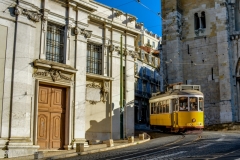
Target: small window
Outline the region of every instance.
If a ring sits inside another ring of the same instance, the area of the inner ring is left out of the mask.
[[[146,73],[146,68],[144,66],[142,69],[143,75],[147,74]]]
[[[201,12],[200,16],[199,13],[195,13],[194,16],[194,22],[195,30],[203,29],[206,28],[206,21],[205,12]]]
[[[166,113],[169,113],[169,101],[167,99],[166,104]]]
[[[156,103],[151,103],[151,114],[154,114],[155,104]]]
[[[177,99],[173,99],[171,100],[172,104],[171,102],[172,106],[172,111],[178,111],[177,106]]]
[[[47,35],[46,52],[46,60],[53,61],[61,63],[65,62],[64,61],[64,27],[54,24],[49,22],[47,28]]]
[[[143,92],[146,92],[146,83],[143,83]]]
[[[201,98],[199,98],[199,109],[200,111],[204,111],[204,100],[201,96]]]
[[[194,16],[195,26],[195,30],[198,30],[200,27],[198,15],[198,13],[195,13]]]
[[[156,114],[157,114],[161,113],[159,111],[159,103],[160,102],[156,103]]]
[[[155,42],[152,42],[152,48],[155,48]]]
[[[161,101],[160,104],[160,113],[163,113],[163,105]]]
[[[134,69],[135,75],[138,75],[138,63],[135,63],[134,67],[136,67]]]
[[[188,97],[180,97],[179,100],[179,108],[180,106],[179,110],[182,111],[188,111]]]
[[[198,109],[198,98],[196,97],[191,97],[189,98],[190,104],[190,111],[197,111]]]
[[[206,23],[205,12],[202,12],[201,15],[201,20],[202,28],[206,28]]]
[[[87,72],[90,73],[97,74],[101,75],[102,73],[102,45],[98,45],[90,43],[87,46]]]
[[[151,71],[151,78],[154,78],[154,73],[155,72]]]

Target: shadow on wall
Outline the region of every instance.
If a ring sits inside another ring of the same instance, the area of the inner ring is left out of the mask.
[[[111,119],[111,111],[109,106],[111,106],[108,104],[104,106],[106,107],[106,112],[105,114],[97,113],[93,113],[95,114],[89,122],[90,126],[86,131],[85,136],[88,141],[94,141],[98,140],[102,141],[107,140],[111,138],[111,123],[112,125],[112,138],[116,138],[115,139],[119,137],[120,123],[119,124],[120,116],[120,108],[114,109],[114,104],[112,104],[112,109],[113,111]],[[102,119],[100,120],[102,121],[97,121],[96,119]],[[95,106],[98,107],[103,107],[101,106]],[[97,118],[95,119],[94,119],[95,117]],[[102,115],[99,115],[100,114]]]

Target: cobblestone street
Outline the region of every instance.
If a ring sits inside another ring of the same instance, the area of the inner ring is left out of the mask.
[[[93,154],[79,156],[70,158],[73,160],[81,160],[106,159],[110,160],[135,159],[139,159],[143,160],[148,159],[155,159],[153,160],[162,159],[235,159],[239,156],[238,151],[240,147],[240,136],[239,132],[204,132],[201,134],[183,135],[169,134],[165,134],[157,132],[149,132],[150,135],[154,135],[156,138],[148,142],[134,146],[129,147],[120,149]]]

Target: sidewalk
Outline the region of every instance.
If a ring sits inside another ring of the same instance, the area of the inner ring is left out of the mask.
[[[130,146],[135,145],[146,142],[150,140],[150,138],[143,140],[139,140],[138,138],[134,138],[134,143],[128,143],[128,140],[114,140],[114,146],[112,147],[107,147],[107,145],[105,144],[89,145],[89,147],[84,148],[84,152],[78,152],[78,153],[74,150],[66,150],[48,151],[43,151],[44,157],[42,160],[49,160],[62,158],[71,157],[79,155],[83,155],[100,152],[116,149]],[[7,159],[22,160],[32,160],[34,159],[34,155],[29,155],[29,156],[10,158]]]

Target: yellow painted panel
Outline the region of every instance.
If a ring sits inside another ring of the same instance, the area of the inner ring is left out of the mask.
[[[204,112],[178,112],[178,125],[179,127],[186,126],[204,126]],[[192,121],[194,119],[197,121]]]
[[[150,124],[153,125],[167,126],[171,126],[172,125],[171,122],[171,114],[153,114],[155,115],[150,115]]]

